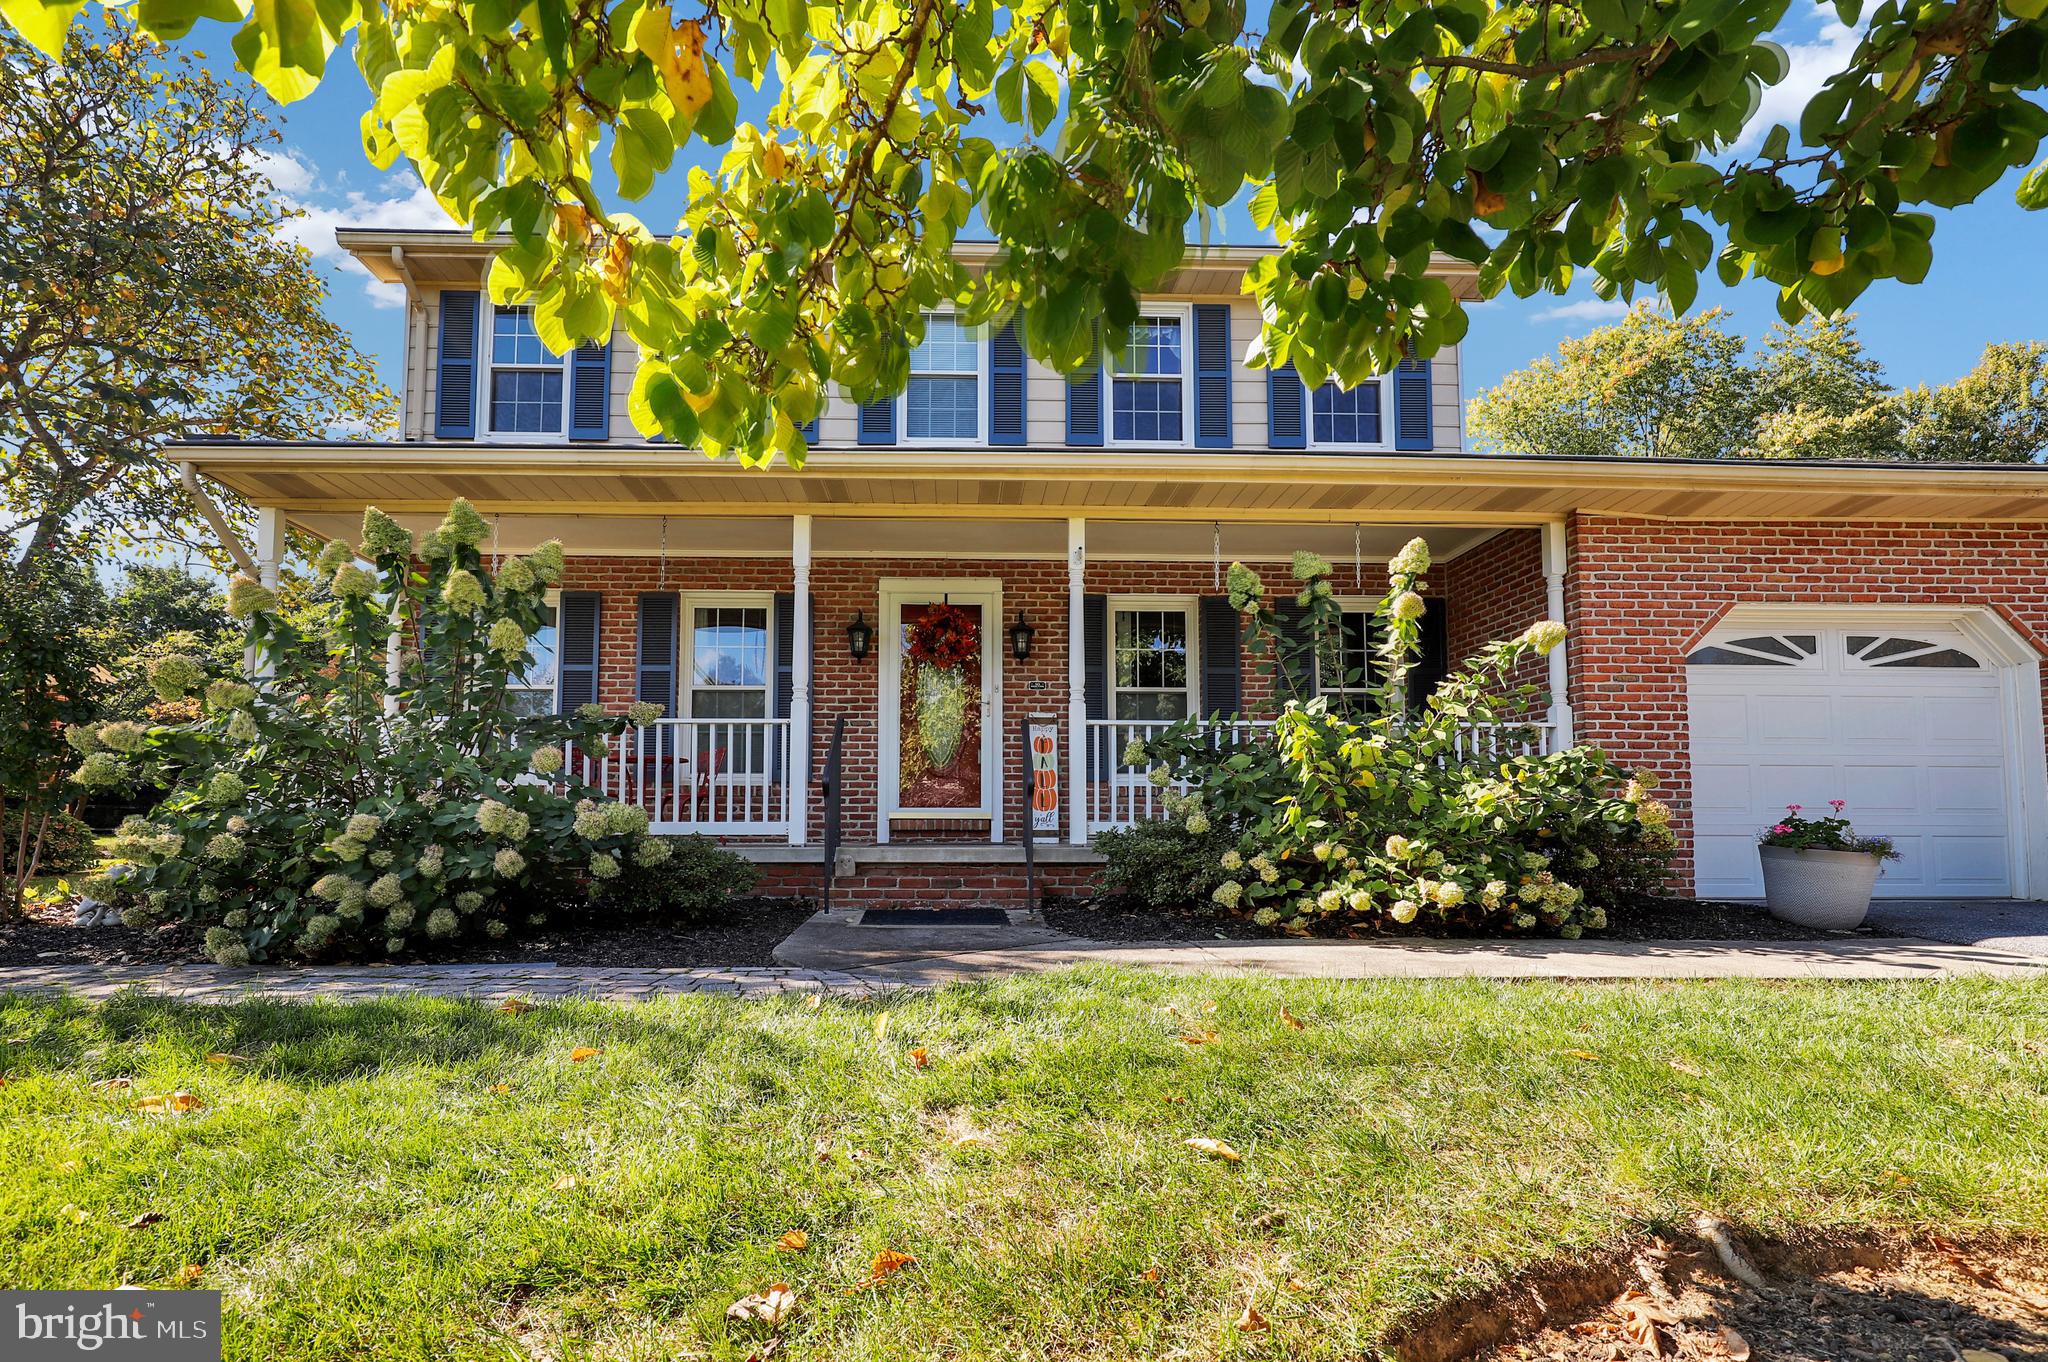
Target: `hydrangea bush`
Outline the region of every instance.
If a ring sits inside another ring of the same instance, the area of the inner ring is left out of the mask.
[[[164,700],[198,696],[198,718],[164,726],[125,722],[75,728],[68,735],[83,758],[72,779],[87,787],[121,784],[138,773],[168,792],[149,818],[132,818],[119,829],[116,864],[83,887],[93,898],[120,902],[131,925],[181,921],[204,926],[207,950],[220,963],[391,954],[467,936],[502,937],[587,901],[624,871],[664,861],[669,844],[650,836],[644,809],[601,799],[566,768],[564,744],[598,757],[624,725],[657,719],[661,707],[642,704],[615,718],[592,706],[567,717],[522,714],[510,686],[530,667],[529,638],[543,624],[545,592],[563,573],[562,546],[550,542],[489,572],[478,549],[491,529],[467,502],[456,500],[442,526],[418,539],[379,510],[365,514],[361,544],[329,543],[315,561],[333,599],[324,619],[286,618],[273,591],[246,577],[232,582],[228,603],[261,663],[259,680],[212,675],[192,657],[159,657],[149,679]],[[391,669],[392,639],[403,640]]]
[[[1661,884],[1673,845],[1666,808],[1649,797],[1648,786],[1590,747],[1577,747],[1543,756],[1502,755],[1533,744],[1542,691],[1514,680],[1518,667],[1563,643],[1565,626],[1538,620],[1515,638],[1491,643],[1450,675],[1420,706],[1409,702],[1407,679],[1419,653],[1428,545],[1416,538],[1390,562],[1388,591],[1375,610],[1372,674],[1345,678],[1369,697],[1360,712],[1342,712],[1325,699],[1290,695],[1321,658],[1335,655],[1342,620],[1327,560],[1299,553],[1293,567],[1303,624],[1284,629],[1258,573],[1236,563],[1227,577],[1232,603],[1250,618],[1250,652],[1284,699],[1270,738],[1220,747],[1197,721],[1185,721],[1122,754],[1125,765],[1146,767],[1190,853],[1211,856],[1199,883],[1214,906],[1286,931],[1428,920],[1475,929],[1577,936],[1605,925],[1605,907]],[[1145,896],[1143,886],[1124,884],[1127,834],[1105,834],[1097,843],[1109,859],[1108,881]],[[1149,860],[1161,859],[1156,835],[1146,845]]]

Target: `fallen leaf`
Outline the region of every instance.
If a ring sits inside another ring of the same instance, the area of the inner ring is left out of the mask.
[[[1155,1266],[1147,1269],[1140,1275],[1142,1280],[1150,1282],[1157,1282],[1161,1276],[1160,1269]]]
[[[185,1114],[204,1109],[204,1101],[188,1091],[181,1090],[166,1096],[151,1096],[140,1099],[132,1104],[134,1109],[155,1114]]]
[[[146,1211],[135,1216],[125,1227],[129,1230],[137,1230],[145,1228],[160,1222],[164,1219],[163,1213],[156,1211]]]
[[[809,1246],[809,1236],[803,1229],[797,1228],[785,1232],[777,1241],[775,1247],[782,1252],[800,1252]]]
[[[55,1165],[55,1171],[62,1173],[77,1172],[82,1166],[79,1160],[64,1160]]]
[[[1213,999],[1204,1003],[1201,1010],[1205,1014],[1212,1014],[1216,1012],[1218,1008],[1218,1003]]]
[[[186,1113],[202,1109],[206,1104],[191,1092],[181,1090],[171,1094],[166,1103],[173,1112]]]
[[[575,1175],[565,1174],[558,1177],[552,1184],[552,1189],[556,1191],[566,1191],[576,1187],[578,1180]]]
[[[133,1079],[125,1077],[119,1077],[100,1080],[90,1085],[93,1090],[108,1091],[123,1091],[131,1089],[133,1085]]]
[[[891,1023],[891,1014],[885,1010],[877,1016],[873,1029],[874,1036],[878,1042],[886,1039]]]
[[[1258,1311],[1254,1305],[1248,1302],[1236,1324],[1237,1329],[1242,1332],[1258,1332],[1266,1330],[1269,1326],[1266,1318]]]
[[[248,1064],[252,1062],[249,1058],[228,1052],[213,1052],[205,1055],[205,1061],[210,1064],[219,1065]]]
[[[1623,1333],[1633,1342],[1654,1356],[1666,1356],[1671,1348],[1660,1327],[1675,1322],[1675,1316],[1648,1295],[1631,1289],[1623,1292],[1613,1303],[1613,1309],[1621,1317]]]
[[[1596,1053],[1581,1049],[1570,1049],[1562,1052],[1564,1057],[1585,1062],[1597,1061],[1599,1057]]]
[[[1287,1216],[1285,1211],[1274,1211],[1257,1215],[1251,1223],[1255,1229],[1268,1230],[1276,1228],[1284,1224]]]
[[[1279,1017],[1282,1023],[1292,1029],[1299,1030],[1304,1030],[1306,1025],[1303,1021],[1294,1015],[1284,1004],[1279,1013]]]
[[[859,1290],[876,1285],[892,1274],[917,1262],[913,1255],[890,1249],[885,1249],[877,1253],[871,1264],[870,1275],[852,1289]]]
[[[516,997],[508,997],[501,1002],[495,1010],[501,1013],[509,1015],[521,1015],[534,1010],[534,1005]]]
[[[774,1283],[763,1292],[748,1295],[734,1302],[726,1312],[728,1318],[745,1323],[759,1322],[775,1329],[794,1311],[797,1305],[797,1296],[786,1283]]]
[[[814,1157],[817,1162],[822,1163],[829,1161],[832,1156],[832,1148],[829,1140],[819,1139],[814,1146]]]
[[[1669,1067],[1676,1071],[1695,1078],[1705,1078],[1705,1072],[1689,1062],[1677,1059],[1668,1059],[1666,1062]]]
[[[512,1089],[512,1085],[505,1082],[500,1082],[491,1085],[489,1092],[500,1095],[509,1093]]]
[[[1297,1277],[1289,1276],[1284,1283],[1286,1289],[1298,1293],[1306,1293],[1311,1289],[1308,1283]]]
[[[84,1224],[90,1217],[90,1213],[73,1204],[67,1202],[58,1212],[59,1217],[70,1221],[75,1224]]]
[[[1748,1362],[1751,1356],[1751,1347],[1743,1335],[1731,1327],[1723,1326],[1720,1333],[1720,1344],[1731,1362]]]
[[[1217,1139],[1206,1137],[1195,1137],[1185,1141],[1186,1145],[1200,1152],[1231,1163],[1241,1162],[1242,1155],[1225,1142]]]
[[[1171,1094],[1165,1097],[1164,1101],[1169,1104],[1174,1105],[1186,1105],[1187,1099],[1184,1095],[1176,1094]]]
[[[909,1052],[914,1067],[918,1069],[924,1069],[929,1067],[930,1061],[927,1050],[923,1047],[914,1047]]]
[[[1179,1039],[1184,1043],[1190,1046],[1196,1046],[1215,1042],[1218,1038],[1218,1034],[1214,1029],[1182,1033]]]
[[[587,1061],[601,1053],[599,1047],[580,1046],[573,1049],[570,1054],[571,1062],[579,1063]]]
[[[204,1274],[204,1270],[201,1266],[193,1264],[187,1264],[180,1268],[174,1279],[177,1284],[185,1286],[191,1286],[201,1280]]]
[[[813,992],[807,997],[805,1005],[807,1010],[814,1011],[820,1011],[822,1006],[823,996],[820,992]]]

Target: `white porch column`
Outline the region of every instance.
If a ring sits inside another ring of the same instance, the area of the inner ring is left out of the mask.
[[[286,544],[286,520],[281,508],[265,506],[257,509],[255,549],[260,585],[275,591],[280,582],[281,564]],[[253,678],[267,678],[274,674],[274,664],[256,659],[253,648],[244,659]]]
[[[1084,644],[1084,608],[1086,519],[1074,516],[1068,520],[1068,622],[1067,641],[1069,762],[1068,769],[1070,844],[1085,845],[1088,839],[1086,782],[1088,765],[1086,745],[1088,741]]]
[[[1566,618],[1567,527],[1564,521],[1549,521],[1542,526],[1542,551],[1547,600],[1546,613],[1550,619],[1563,623]],[[1571,645],[1568,637],[1566,642],[1559,645],[1548,656],[1548,687],[1552,696],[1548,717],[1554,728],[1554,741],[1558,751],[1573,744],[1573,713],[1569,700],[1569,652]]]
[[[790,719],[790,785],[787,796],[790,821],[789,846],[805,846],[808,841],[808,787],[811,763],[813,698],[812,618],[811,613],[812,517],[806,513],[792,516],[793,612],[792,676],[793,688]]]

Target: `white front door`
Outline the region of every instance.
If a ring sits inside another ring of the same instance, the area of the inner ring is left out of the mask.
[[[883,582],[879,648],[880,840],[889,841],[891,824],[957,822],[967,828],[987,827],[990,841],[1002,840],[1000,660],[1004,641],[999,583],[978,579],[934,580],[903,579]]]
[[[1766,632],[1753,626],[1719,629],[1687,658],[1697,893],[1703,897],[1755,897],[1763,893],[1756,847],[1757,835],[1797,803],[1807,818],[1825,816],[1836,798],[1858,832],[1892,838],[1902,858],[1887,864],[1875,891],[1881,896],[2006,896],[2014,892],[2018,784],[2008,669],[1959,630],[1923,624],[1873,624]]]

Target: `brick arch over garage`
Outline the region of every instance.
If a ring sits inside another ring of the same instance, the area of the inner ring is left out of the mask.
[[[1581,514],[1571,524],[1567,606],[1571,635],[1571,687],[1579,740],[1602,747],[1622,764],[1656,774],[1661,798],[1671,805],[1681,848],[1673,878],[1688,890],[1693,878],[1685,653],[1733,607],[1746,604],[1949,606],[1993,611],[2040,655],[2048,635],[2048,526],[2013,524],[1754,522],[1672,522]]]

